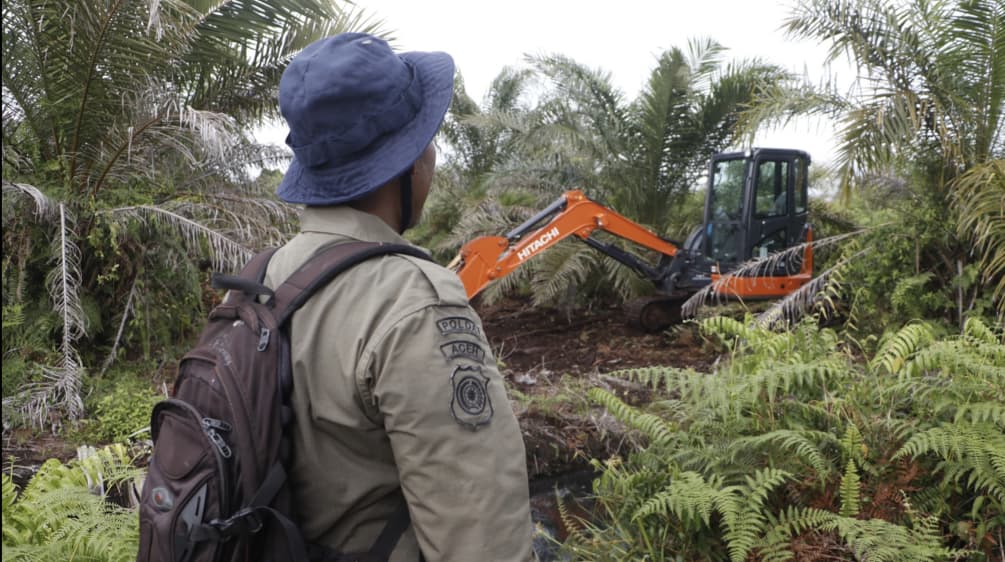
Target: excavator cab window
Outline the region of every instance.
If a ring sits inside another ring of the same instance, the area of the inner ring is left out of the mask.
[[[743,202],[744,179],[746,161],[741,159],[719,161],[715,163],[713,182],[711,194],[711,202],[712,216],[717,220],[739,220],[741,217]]]
[[[708,206],[708,219],[705,226],[706,256],[715,262],[726,263],[735,263],[741,259],[742,227],[742,220],[744,201],[744,190],[747,160],[741,157],[731,159],[716,160],[713,164]]]
[[[794,212],[798,215],[806,213],[807,209],[806,200],[807,202],[808,180],[808,164],[807,159],[797,155],[794,159],[794,181],[795,201]]]
[[[760,162],[758,166],[755,200],[755,217],[760,218],[766,218],[787,215],[788,191],[787,192],[789,163],[783,160],[769,160]]]

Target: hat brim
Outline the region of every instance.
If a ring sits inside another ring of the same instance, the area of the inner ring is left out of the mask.
[[[336,205],[357,199],[377,189],[403,173],[415,162],[437,134],[451,102],[453,92],[454,62],[448,54],[437,52],[409,52],[398,55],[412,65],[423,90],[423,103],[413,120],[401,129],[382,138],[361,152],[359,156],[334,165],[310,168],[302,165],[294,155],[277,191],[278,197],[289,203],[318,206]]]

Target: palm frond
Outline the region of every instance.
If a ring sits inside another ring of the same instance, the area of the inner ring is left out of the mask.
[[[73,354],[73,342],[86,333],[85,317],[79,295],[81,281],[80,262],[81,254],[74,238],[75,219],[62,202],[59,206],[60,220],[58,234],[53,241],[53,253],[56,257],[56,267],[50,272],[47,281],[54,308],[62,319],[62,352],[68,356]]]
[[[720,292],[728,287],[734,277],[749,277],[768,276],[783,266],[788,267],[800,260],[806,248],[811,247],[816,251],[833,246],[870,231],[872,229],[861,229],[854,231],[802,243],[762,258],[756,258],[743,263],[727,274],[722,275],[718,280],[704,287],[689,298],[682,306],[682,313],[687,317],[693,317],[702,306],[717,299]],[[793,298],[794,302],[807,298],[825,286],[825,282],[815,283],[810,282],[811,288]],[[773,312],[764,318],[767,319],[778,316],[778,312]],[[789,307],[795,308],[795,303]]]
[[[4,407],[20,413],[25,418],[40,428],[64,415],[71,420],[76,420],[82,415],[84,410],[80,392],[84,372],[74,343],[86,332],[86,320],[79,296],[80,282],[80,253],[72,237],[73,219],[63,204],[59,204],[60,218],[58,236],[54,237],[53,253],[56,257],[56,265],[49,273],[47,281],[54,308],[60,316],[61,326],[60,361],[56,367],[42,367],[42,381],[27,384],[4,400]]]
[[[817,311],[826,318],[838,308],[836,300],[840,296],[843,283],[843,272],[848,264],[868,252],[870,248],[865,248],[852,255],[842,259],[826,270],[817,274],[811,281],[773,304],[766,310],[757,316],[756,321],[758,325],[768,328],[779,326],[791,325],[812,311]]]
[[[960,215],[957,231],[960,235],[971,239],[981,258],[984,282],[993,289],[994,298],[999,302],[999,316],[1005,315],[1005,160],[997,159],[973,168],[958,178],[954,183],[954,203]]]
[[[38,218],[53,219],[58,215],[61,207],[59,203],[46,195],[39,189],[29,184],[14,182],[9,182],[5,180],[2,185],[2,191],[5,196],[9,194],[30,197],[34,203],[34,207],[33,212]]]
[[[253,255],[253,250],[207,226],[172,211],[154,205],[139,205],[106,210],[101,213],[105,215],[163,223],[180,235],[192,252],[201,253],[203,241],[207,243],[213,267],[219,271],[234,271],[243,266]]]

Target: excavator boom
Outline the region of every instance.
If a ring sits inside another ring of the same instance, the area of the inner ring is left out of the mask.
[[[504,236],[488,236],[477,238],[465,244],[451,265],[460,277],[469,297],[472,298],[493,281],[509,274],[529,259],[571,236],[575,236],[650,277],[658,277],[661,272],[631,255],[590,237],[599,229],[672,258],[678,253],[678,246],[612,210],[590,200],[581,190],[569,190],[544,210]],[[536,226],[547,219],[551,219],[542,226]]]

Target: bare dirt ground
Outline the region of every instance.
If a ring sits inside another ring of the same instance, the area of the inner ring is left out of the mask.
[[[511,299],[492,305],[474,304],[482,318],[488,340],[501,364],[524,435],[530,479],[545,481],[557,476],[589,468],[589,458],[602,459],[625,452],[632,444],[631,436],[604,410],[590,403],[585,392],[597,386],[614,392],[627,403],[637,405],[652,400],[651,392],[641,385],[625,382],[610,374],[624,369],[655,366],[669,366],[708,371],[716,356],[692,328],[682,326],[664,333],[645,333],[626,324],[622,304],[601,305],[569,314],[556,310],[532,306],[528,300]]]

